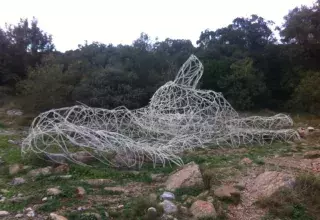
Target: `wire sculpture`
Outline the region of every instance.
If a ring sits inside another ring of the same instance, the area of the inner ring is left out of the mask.
[[[46,155],[52,160],[56,160],[54,156],[57,152],[68,160],[80,164],[86,164],[72,155],[78,151],[84,152],[102,162],[116,166],[120,164],[130,167],[135,166],[141,167],[144,161],[151,161],[154,165],[161,162],[164,166],[167,162],[179,165],[184,164],[180,156],[185,150],[189,150],[210,145],[235,147],[256,144],[263,145],[278,141],[286,142],[298,138],[298,133],[293,129],[289,129],[294,125],[292,120],[288,115],[280,114],[270,117],[256,116],[241,118],[224,97],[221,93],[208,90],[200,90],[196,88],[204,69],[202,64],[195,55],[191,55],[187,61],[181,67],[174,81],[170,81],[158,89],[152,97],[148,106],[131,111],[124,107],[120,107],[110,110],[99,108],[92,108],[85,105],[78,105],[70,107],[49,110],[36,117],[32,123],[29,134],[22,144],[22,153],[32,152],[37,154]]]

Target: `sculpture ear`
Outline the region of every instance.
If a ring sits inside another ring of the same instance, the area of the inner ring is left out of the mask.
[[[179,71],[174,81],[177,84],[182,85],[188,87],[196,88],[197,85],[203,73],[203,69],[204,69],[202,64],[199,60],[195,55],[191,55],[188,59],[182,66]]]

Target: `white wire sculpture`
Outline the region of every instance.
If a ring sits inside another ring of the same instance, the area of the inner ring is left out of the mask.
[[[203,66],[196,56],[191,55],[178,72],[175,80],[168,82],[157,90],[151,99],[149,105],[143,108],[131,111],[124,107],[120,107],[110,110],[99,108],[92,108],[84,105],[80,105],[52,110],[42,113],[34,119],[27,137],[22,144],[22,153],[32,152],[49,155],[58,152],[62,153],[66,159],[79,164],[84,164],[71,155],[76,151],[84,151],[98,160],[116,166],[110,155],[114,156],[128,167],[135,166],[141,167],[143,162],[147,160],[165,165],[168,161],[181,166],[183,162],[180,156],[183,151],[210,145],[237,147],[241,145],[256,144],[263,145],[278,140],[284,142],[299,138],[298,132],[290,128],[294,123],[288,115],[280,114],[270,117],[263,117],[257,116],[241,118],[238,114],[221,94],[213,91],[195,89],[203,73]]]

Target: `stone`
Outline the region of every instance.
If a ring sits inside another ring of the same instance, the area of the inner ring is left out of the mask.
[[[72,175],[60,175],[62,176],[58,176],[58,178],[63,179],[71,179],[72,177]]]
[[[201,200],[197,200],[191,205],[190,210],[190,211],[192,214],[196,219],[211,218],[215,218],[217,215],[216,211],[212,203],[210,203],[206,201]]]
[[[35,169],[30,171],[29,171],[27,175],[31,177],[36,177],[40,175],[41,175],[45,176],[50,175],[52,174],[52,170],[53,170],[51,166],[47,166],[49,167]]]
[[[9,174],[11,175],[15,175],[21,171],[22,169],[23,171],[23,165],[19,164],[12,164],[14,165],[10,165],[9,168]]]
[[[22,218],[24,215],[20,213],[18,214],[17,215],[16,213],[15,218]]]
[[[53,220],[69,220],[65,217],[54,213],[50,213],[50,218]]]
[[[69,165],[67,164],[64,164],[60,165],[54,168],[53,172],[56,174],[68,173],[70,168],[69,169]]]
[[[23,114],[23,112],[21,110],[17,109],[10,109],[12,110],[7,110],[6,113],[7,115],[12,116],[22,116]]]
[[[78,197],[82,197],[81,198],[85,196],[86,192],[84,188],[82,187],[77,187],[76,189],[76,193]]]
[[[20,177],[16,177],[18,178],[14,178],[11,182],[11,184],[15,186],[18,185],[24,184],[26,182],[25,179],[24,179]]]
[[[314,150],[316,151],[311,151],[307,152],[304,154],[304,158],[311,159],[320,158],[320,150]]]
[[[32,208],[28,208],[24,211],[28,212],[26,214],[26,216],[31,217],[29,218],[35,217],[35,213],[33,209]]]
[[[122,205],[118,205],[117,208],[119,209],[123,209],[124,207],[124,205],[120,204]]]
[[[120,193],[125,193],[128,191],[124,188],[119,186],[114,186],[116,187],[105,187],[104,190],[109,191]]]
[[[316,129],[315,128],[310,126],[307,128],[308,132],[312,132]]]
[[[1,189],[0,191],[1,193],[6,194],[10,192],[10,191],[5,189]]]
[[[56,196],[62,193],[62,191],[60,189],[56,188],[51,188],[47,189],[47,195]]]
[[[147,211],[147,214],[148,218],[156,218],[157,216],[157,212],[156,208],[152,207],[149,207]]]
[[[166,200],[174,200],[175,199],[175,195],[173,193],[169,192],[163,192],[163,193],[160,197],[161,199]]]
[[[172,202],[168,200],[164,200],[164,201],[159,204],[159,205],[163,207],[163,210],[165,214],[172,214],[177,212],[178,210],[177,206]]]
[[[0,203],[2,203],[6,201],[6,197],[5,197],[1,195],[0,196]]]
[[[294,186],[295,180],[294,176],[293,175],[282,172],[274,171],[266,171],[258,176],[252,181],[247,183],[246,187],[248,192],[252,198],[253,200],[257,200],[260,198],[268,197],[272,195],[275,192],[282,187],[287,187],[291,188]]]
[[[86,182],[86,183],[93,186],[97,186],[106,185],[112,183],[114,183],[114,181],[110,179],[89,179],[84,181]]]
[[[244,190],[246,187],[245,183],[241,182],[239,182],[233,186],[235,187],[235,188],[239,190]]]
[[[8,211],[0,211],[0,217],[6,216],[10,214]]]
[[[238,198],[240,197],[240,193],[235,187],[227,185],[223,185],[225,186],[222,186],[214,190],[214,195],[218,197],[218,198],[225,199]]]
[[[49,198],[46,197],[42,198],[42,201],[47,201],[48,199]]]
[[[252,160],[248,158],[244,158],[239,162],[242,164],[247,165],[252,164]]]
[[[200,171],[199,166],[193,162],[190,162],[169,176],[169,177],[165,184],[165,189],[169,191],[173,191],[179,188],[186,187],[203,187],[204,183],[203,182],[202,175]]]

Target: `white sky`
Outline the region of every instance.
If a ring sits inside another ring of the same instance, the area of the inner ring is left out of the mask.
[[[5,22],[15,24],[22,18],[32,18],[34,15],[39,21],[39,26],[45,31],[53,35],[54,44],[58,50],[63,51],[70,49],[76,49],[78,44],[83,44],[86,39],[88,42],[97,41],[104,43],[123,44],[131,44],[134,39],[138,38],[141,32],[149,34],[152,38],[159,37],[159,40],[163,40],[168,37],[175,39],[191,39],[194,44],[197,41],[202,31],[208,28],[213,30],[230,24],[234,18],[254,14],[261,16],[268,20],[273,20],[277,25],[281,25],[283,21],[283,17],[287,14],[289,10],[301,5],[311,5],[316,0],[49,0],[0,0],[1,13],[0,14],[0,26],[4,27]]]

